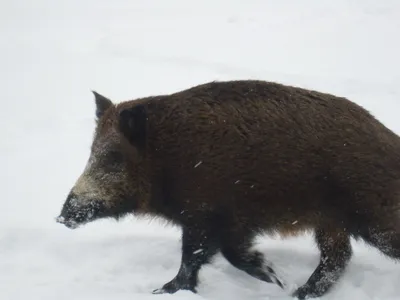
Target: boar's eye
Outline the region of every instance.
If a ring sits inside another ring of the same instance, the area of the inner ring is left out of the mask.
[[[105,156],[105,163],[110,165],[119,164],[123,162],[124,158],[122,153],[118,151],[116,151],[112,150],[114,151],[109,151]]]

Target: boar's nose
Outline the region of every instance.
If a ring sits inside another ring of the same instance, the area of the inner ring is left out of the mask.
[[[56,220],[57,223],[65,224],[65,218],[64,217],[60,215],[60,216],[57,217]]]

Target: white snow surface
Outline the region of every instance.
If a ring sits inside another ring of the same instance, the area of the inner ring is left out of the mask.
[[[33,299],[116,300],[209,299],[292,299],[289,293],[274,285],[261,282],[234,268],[220,255],[216,256],[213,263],[201,268],[198,294],[182,291],[172,295],[152,295],[150,291],[160,287],[175,276],[180,264],[180,231],[157,221],[138,220],[130,216],[121,221],[101,220],[72,231],[55,222],[65,198],[87,161],[94,127],[94,101],[90,90],[95,90],[118,102],[144,96],[173,92],[212,80],[259,79],[281,82],[345,96],[364,106],[395,132],[400,133],[400,1],[344,0],[329,1],[313,0],[250,0],[154,1],[118,0],[53,1],[49,0],[3,0],[0,4],[0,75],[1,99],[0,120],[1,140],[0,279],[0,300]],[[324,299],[363,299],[386,300],[400,298],[400,266],[362,243],[354,242],[354,256],[342,280]],[[318,252],[309,235],[283,240],[276,237],[261,236],[257,247],[267,255],[287,282],[294,287],[304,284],[318,263]]]

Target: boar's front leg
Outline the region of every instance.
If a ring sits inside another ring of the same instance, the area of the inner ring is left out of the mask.
[[[203,264],[208,263],[213,256],[218,252],[219,246],[215,231],[208,229],[200,228],[194,226],[192,227],[184,227],[182,234],[182,255],[180,269],[174,279],[167,283],[161,288],[153,291],[154,294],[173,293],[177,292],[179,290],[189,290],[196,293],[196,288],[198,281],[198,273]]]

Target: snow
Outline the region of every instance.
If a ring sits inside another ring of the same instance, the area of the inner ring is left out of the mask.
[[[174,276],[179,269],[180,255],[179,230],[158,221],[138,220],[130,216],[118,223],[110,220],[99,221],[71,231],[55,221],[67,194],[86,164],[94,126],[94,102],[91,89],[117,101],[175,91],[212,80],[245,79],[263,79],[311,88],[348,97],[367,108],[389,127],[399,134],[400,88],[400,5],[398,1],[346,0],[327,1],[313,0],[257,0],[149,1],[119,0],[54,1],[46,0],[9,0],[0,2],[0,82],[2,93],[0,116],[1,143],[0,276],[0,300],[31,299],[83,300],[166,299],[291,299],[288,292],[276,286],[258,281],[232,267],[219,255],[201,270],[198,295],[182,291],[172,295],[152,295],[150,291],[160,287]],[[354,242],[354,256],[345,275],[336,288],[322,299],[366,299],[383,300],[398,299],[400,295],[400,267],[371,248]],[[309,235],[284,240],[274,237],[261,236],[257,246],[273,262],[278,273],[293,289],[306,281],[318,263],[318,252]]]

